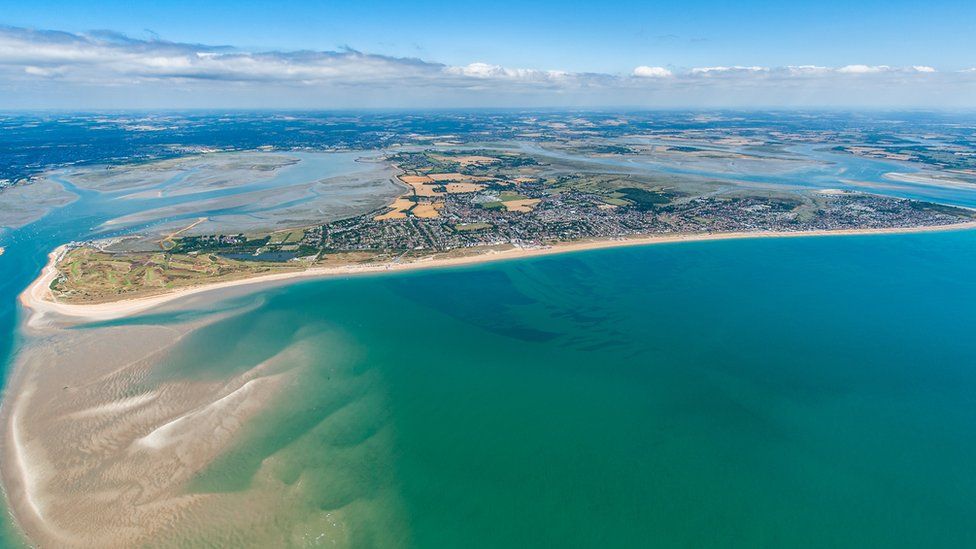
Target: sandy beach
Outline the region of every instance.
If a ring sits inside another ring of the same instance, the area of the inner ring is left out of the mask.
[[[111,320],[139,313],[175,300],[209,291],[254,284],[323,277],[390,272],[471,265],[486,262],[525,258],[609,248],[683,242],[761,238],[783,238],[893,234],[965,230],[976,228],[976,221],[949,225],[902,228],[878,228],[791,232],[744,232],[656,235],[608,240],[594,240],[563,243],[542,247],[514,247],[504,250],[493,250],[468,256],[454,257],[439,257],[435,255],[410,261],[395,261],[371,264],[334,267],[312,267],[302,271],[264,275],[185,288],[158,295],[96,304],[71,304],[57,302],[49,288],[58,275],[56,264],[66,250],[64,245],[49,253],[49,261],[40,275],[20,296],[20,303],[32,311],[27,324],[33,328],[42,325],[50,313],[81,322]]]

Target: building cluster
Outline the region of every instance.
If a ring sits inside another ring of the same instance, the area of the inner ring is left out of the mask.
[[[890,228],[957,223],[969,217],[965,211],[894,198],[851,193],[818,196],[814,204],[753,196],[709,196],[677,201],[647,211],[628,206],[608,207],[595,196],[573,190],[547,197],[531,212],[512,212],[501,209],[484,209],[467,196],[449,196],[440,217],[433,219],[409,218],[376,221],[370,213],[307,230],[301,243],[303,251],[319,250],[324,252],[363,251],[385,252],[418,250],[437,251],[508,243],[527,246],[574,240],[675,233],[835,230],[857,228]]]

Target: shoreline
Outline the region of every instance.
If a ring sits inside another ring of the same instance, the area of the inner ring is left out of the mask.
[[[67,249],[66,245],[59,246],[48,255],[48,261],[41,273],[19,296],[20,303],[32,312],[27,321],[28,326],[38,327],[46,314],[52,313],[82,322],[104,321],[127,317],[182,298],[210,291],[261,283],[366,274],[462,266],[491,262],[562,254],[590,250],[672,243],[765,238],[782,238],[900,234],[931,232],[946,232],[976,229],[976,220],[954,224],[897,228],[872,228],[804,231],[758,231],[748,232],[667,234],[559,243],[543,247],[526,248],[516,247],[500,251],[492,250],[467,256],[440,258],[433,256],[402,263],[391,261],[379,263],[333,267],[310,267],[304,270],[264,275],[204,284],[150,296],[123,299],[98,304],[70,304],[55,301],[49,287],[58,274],[57,263]]]

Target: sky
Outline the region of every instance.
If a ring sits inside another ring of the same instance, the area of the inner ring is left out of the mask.
[[[563,2],[374,1],[267,2],[241,1],[0,1],[0,109],[45,108],[268,107],[272,108],[552,106],[722,107],[976,107],[976,2],[955,0],[905,1],[724,0]]]

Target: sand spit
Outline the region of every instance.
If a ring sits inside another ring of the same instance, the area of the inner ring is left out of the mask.
[[[925,185],[942,188],[950,188],[966,190],[971,190],[976,189],[976,183],[948,176],[944,173],[940,172],[929,172],[924,171],[916,173],[911,173],[891,172],[885,173],[883,177],[888,180],[919,185]]]
[[[580,241],[537,247],[513,247],[502,250],[492,250],[468,256],[443,256],[433,255],[415,260],[329,267],[313,267],[300,271],[259,276],[186,288],[155,296],[97,304],[70,304],[57,302],[49,289],[50,285],[58,275],[56,264],[66,248],[60,247],[49,254],[49,261],[40,275],[20,296],[20,302],[32,312],[27,325],[37,328],[47,324],[50,315],[66,317],[70,320],[84,322],[109,320],[130,316],[178,299],[208,291],[260,283],[323,277],[413,270],[419,269],[470,265],[485,262],[551,255],[577,251],[668,243],[760,238],[779,238],[887,234],[899,234],[964,230],[976,228],[976,220],[951,225],[898,228],[880,228],[787,232],[744,232],[658,235],[613,239]]]

